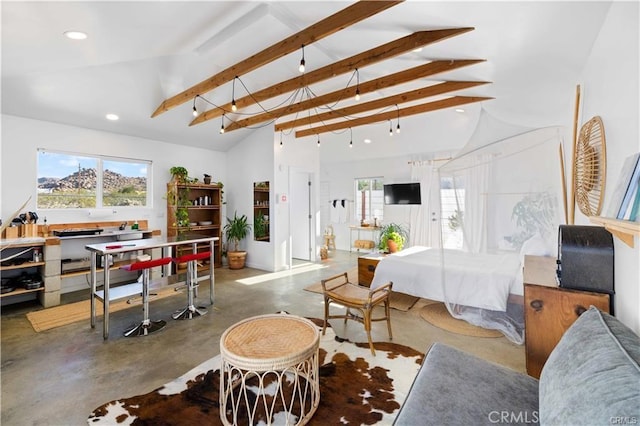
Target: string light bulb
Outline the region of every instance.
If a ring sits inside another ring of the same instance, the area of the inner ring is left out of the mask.
[[[399,124],[400,118],[400,112],[399,108],[397,104],[395,104],[397,111],[397,120],[396,133],[400,133],[400,122]]]
[[[317,145],[318,149],[320,146],[320,139],[318,134]]]
[[[280,135],[280,140],[279,144],[280,148],[283,148],[282,131],[281,130]]]
[[[352,128],[349,128],[350,132],[350,139],[349,148],[353,148],[353,143]]]
[[[298,69],[300,73],[303,73],[305,70],[305,63],[306,65],[304,54],[304,44],[301,45],[302,53],[302,58]]]
[[[393,135],[392,123],[390,119],[389,121],[389,136],[392,137]]]
[[[231,108],[232,112],[236,112],[237,111],[237,107],[235,99],[235,82],[237,78],[237,76],[233,78],[232,93],[232,97]]]
[[[358,68],[355,69],[357,81],[356,85],[355,100],[358,101],[360,100],[359,80],[359,72]]]
[[[224,134],[225,132],[224,122],[225,114],[222,115],[221,123],[220,134]]]
[[[198,116],[198,112],[196,106],[196,100],[198,96],[197,94],[194,98],[193,103],[193,109],[192,107],[193,112],[192,113],[194,117],[196,117]]]

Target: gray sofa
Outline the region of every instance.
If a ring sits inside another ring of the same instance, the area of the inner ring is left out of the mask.
[[[640,338],[614,317],[591,307],[569,328],[546,362],[539,381],[529,376],[480,359],[445,345],[437,343],[431,347],[425,359],[394,424],[400,426],[431,425],[533,424],[554,425],[583,425],[640,424]]]

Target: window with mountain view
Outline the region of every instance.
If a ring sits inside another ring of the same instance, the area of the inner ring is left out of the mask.
[[[114,207],[144,207],[150,204],[147,196],[151,193],[148,188],[151,162],[143,160],[125,159],[101,156],[90,156],[79,154],[38,150],[37,203],[39,209],[109,208]]]

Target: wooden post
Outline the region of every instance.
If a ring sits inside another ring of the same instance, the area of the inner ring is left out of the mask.
[[[569,209],[569,218],[568,224],[574,224],[575,220],[575,189],[576,181],[575,158],[577,147],[578,120],[580,100],[580,85],[576,85],[576,99],[574,113],[574,120],[573,139],[572,143],[573,147],[572,162],[572,178]]]

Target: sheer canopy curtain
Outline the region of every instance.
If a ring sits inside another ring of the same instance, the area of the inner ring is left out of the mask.
[[[491,155],[481,155],[473,160],[473,164],[466,172],[463,179],[465,191],[465,211],[462,220],[463,227],[464,249],[469,252],[474,253],[480,253],[486,251],[487,237],[486,233],[487,195],[489,188],[490,171],[489,164],[491,160]]]
[[[415,182],[420,182],[421,196],[421,205],[413,207],[410,214],[410,222],[409,239],[412,246],[420,245],[418,246],[440,247],[440,179],[434,161],[415,161],[411,163],[411,180]]]

